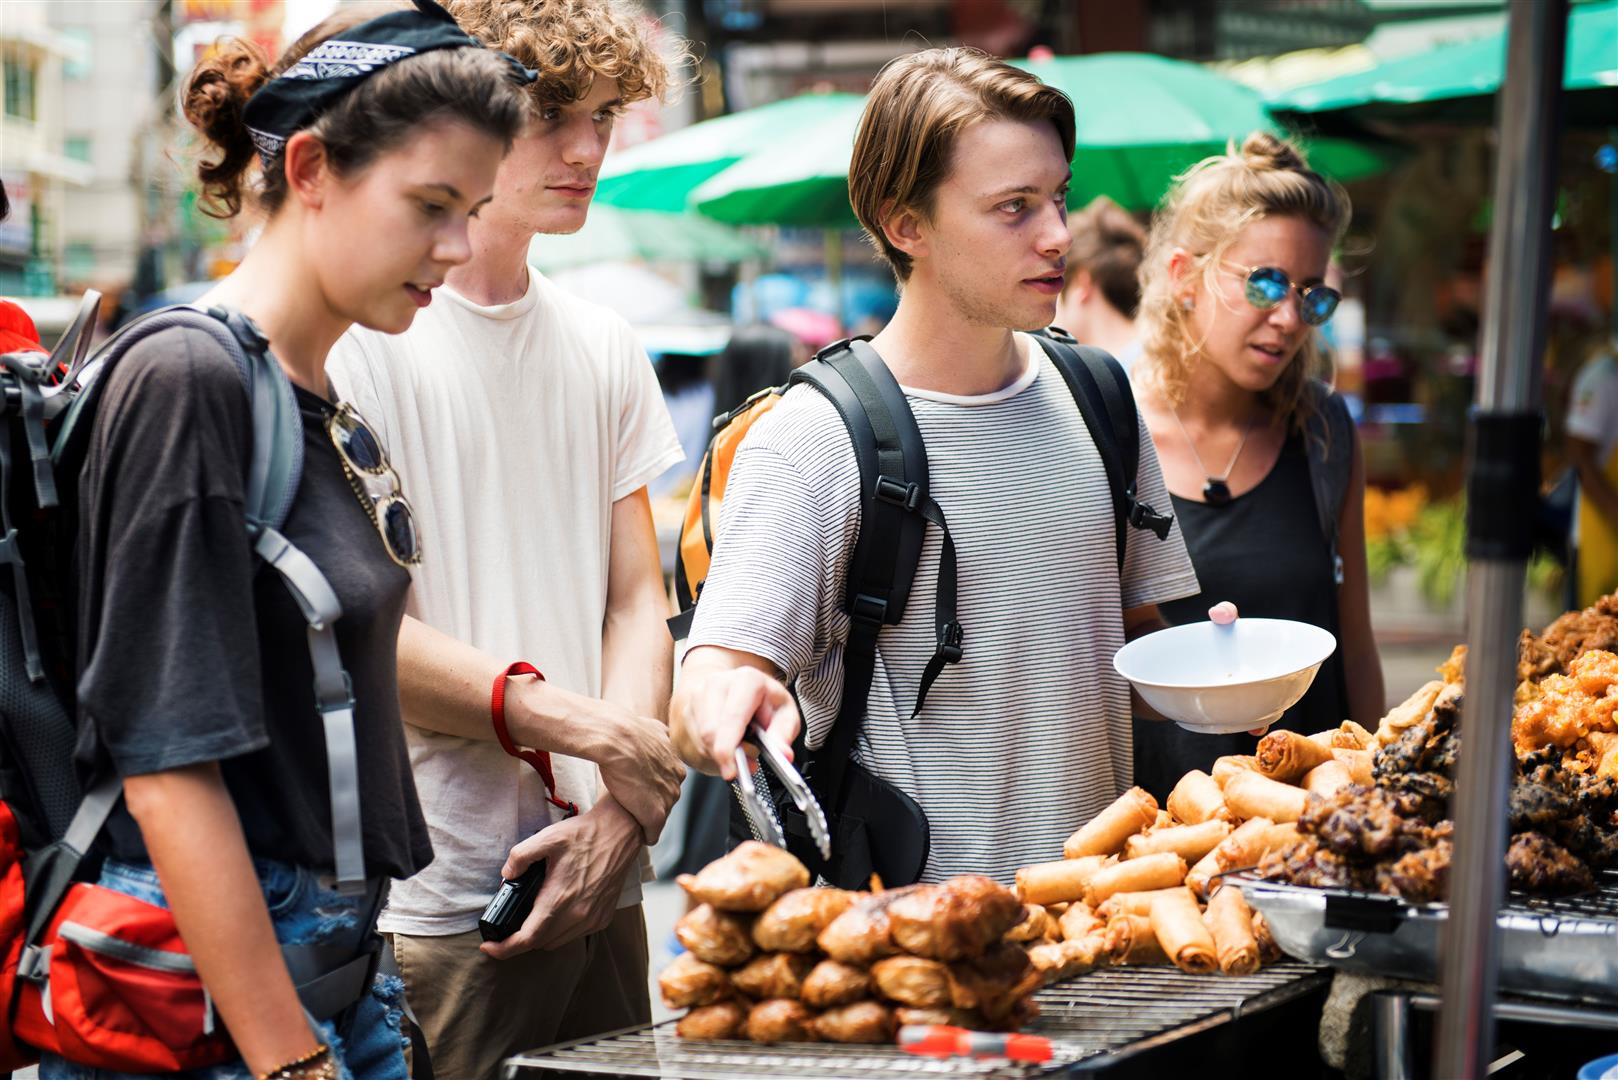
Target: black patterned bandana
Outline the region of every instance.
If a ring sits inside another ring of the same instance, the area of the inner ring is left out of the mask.
[[[313,123],[333,101],[348,93],[367,78],[394,62],[437,49],[485,47],[463,31],[446,10],[433,0],[414,0],[415,8],[389,12],[325,40],[250,97],[244,111],[244,121],[265,168],[270,169],[291,135]],[[531,84],[538,76],[506,53],[496,53],[511,63],[514,81]]]

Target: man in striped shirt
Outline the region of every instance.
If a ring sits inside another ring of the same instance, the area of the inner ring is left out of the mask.
[[[1130,528],[1121,573],[1115,545],[1114,512],[1100,455],[1064,380],[1025,333],[1050,324],[1062,287],[1069,235],[1065,211],[1074,126],[1072,103],[1037,79],[973,49],[928,50],[893,62],[874,83],[853,152],[849,192],[860,221],[902,284],[898,313],[872,343],[901,386],[927,447],[930,492],[947,515],[958,554],[958,618],[968,632],[964,660],[945,669],[917,715],[910,712],[936,639],[930,602],[912,603],[898,626],[884,627],[856,759],[918,801],[930,821],[931,847],[923,881],[974,871],[1008,881],[1018,866],[1059,857],[1066,836],[1131,784],[1131,695],[1110,661],[1126,639],[1162,626],[1157,604],[1199,591],[1178,526],[1164,539]],[[690,764],[731,778],[735,748],[748,722],[757,720],[789,742],[801,721],[786,684],[796,688],[811,748],[824,744],[838,710],[849,621],[840,604],[861,520],[860,474],[848,434],[831,403],[810,387],[797,387],[751,429],[732,466],[713,555],[671,712],[676,746]],[[1170,504],[1151,441],[1142,428],[1138,491],[1146,504]],[[939,574],[941,535],[929,528],[912,589],[914,597],[932,597]]]

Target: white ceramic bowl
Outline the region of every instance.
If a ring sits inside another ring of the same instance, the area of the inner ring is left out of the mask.
[[[1289,620],[1241,618],[1231,625],[1219,625],[1210,621],[1173,627],[1137,639],[1116,652],[1113,665],[1154,709],[1189,730],[1212,734],[1241,732],[1273,723],[1305,694],[1322,663],[1336,648],[1334,635],[1314,625]]]

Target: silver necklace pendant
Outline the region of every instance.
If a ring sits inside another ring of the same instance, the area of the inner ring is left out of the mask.
[[[1229,503],[1233,498],[1232,493],[1225,479],[1219,479],[1208,477],[1202,490],[1203,499],[1206,503],[1214,505],[1223,505]]]

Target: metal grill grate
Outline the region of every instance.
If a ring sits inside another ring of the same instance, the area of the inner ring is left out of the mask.
[[[1517,893],[1510,894],[1505,910],[1510,913],[1537,916],[1550,914],[1564,917],[1618,920],[1618,872],[1604,871],[1597,875],[1597,889],[1593,892],[1557,898],[1532,897]]]
[[[867,1078],[895,1076],[1011,1078],[1042,1074],[1200,1022],[1235,1018],[1268,999],[1307,989],[1305,983],[1321,969],[1288,960],[1246,977],[1192,976],[1168,966],[1103,969],[1040,991],[1041,1016],[1027,1031],[1051,1038],[1056,1056],[1051,1066],[1017,1066],[959,1058],[938,1060],[915,1056],[892,1047],[795,1044],[760,1046],[742,1042],[695,1042],[677,1038],[673,1022],[552,1048],[509,1060],[507,1076],[542,1070],[601,1076],[679,1077],[685,1080],[725,1080],[766,1077]]]

